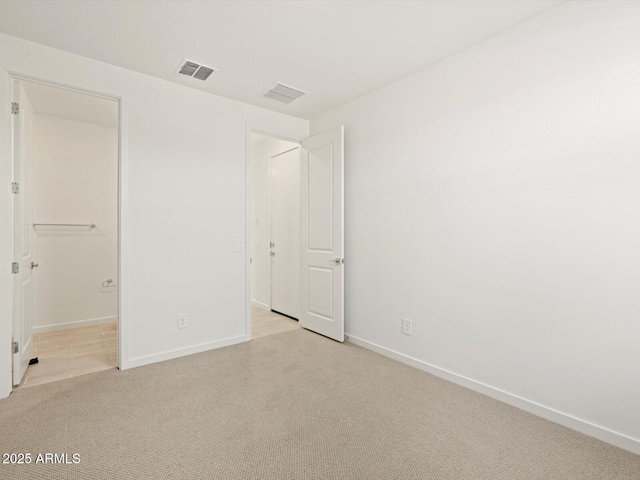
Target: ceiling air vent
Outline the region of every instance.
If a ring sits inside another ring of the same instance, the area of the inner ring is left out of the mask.
[[[281,103],[289,104],[306,93],[306,92],[297,89],[283,84],[278,82],[262,93],[260,96],[266,98],[277,101]]]
[[[185,59],[181,63],[176,72],[182,75],[198,79],[203,81],[207,80],[212,73],[216,71],[216,70],[210,67],[205,66],[190,60]]]

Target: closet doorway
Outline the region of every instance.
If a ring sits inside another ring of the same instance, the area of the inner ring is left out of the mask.
[[[13,78],[12,83],[12,122],[14,233],[13,362],[13,388],[24,388],[118,367],[118,291],[119,225],[118,210],[119,148],[119,101],[35,81]]]

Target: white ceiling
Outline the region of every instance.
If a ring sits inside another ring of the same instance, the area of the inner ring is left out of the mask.
[[[116,128],[118,124],[118,102],[105,99],[90,95],[30,82],[21,81],[35,113],[59,117]]]
[[[0,1],[0,31],[77,54],[252,104],[306,118],[311,118],[419,70],[560,3],[552,0],[368,1],[208,1],[203,2],[183,1],[150,2],[98,1]],[[277,80],[309,93],[288,106],[257,97]],[[184,57],[218,69],[206,82],[178,76],[175,71]]]

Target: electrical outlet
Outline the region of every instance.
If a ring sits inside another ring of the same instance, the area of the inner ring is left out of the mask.
[[[407,335],[412,335],[412,320],[408,319],[403,319],[402,322],[402,332]]]
[[[178,314],[178,327],[179,329],[186,328],[187,326],[187,314]]]

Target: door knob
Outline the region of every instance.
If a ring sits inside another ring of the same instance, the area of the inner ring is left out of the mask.
[[[34,269],[39,267],[39,264],[36,263],[32,261],[31,264],[31,269]]]
[[[271,257],[275,256],[275,252],[273,251],[271,251],[270,254]]]
[[[342,258],[335,258],[330,260],[329,259],[329,263],[335,264],[338,265],[339,265],[345,262],[343,260]]]

